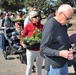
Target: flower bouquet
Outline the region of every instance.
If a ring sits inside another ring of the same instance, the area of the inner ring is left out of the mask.
[[[40,47],[41,37],[41,32],[38,28],[34,28],[36,29],[34,30],[32,36],[30,38],[26,37],[21,40],[26,44],[27,48],[33,49],[34,48],[39,48]]]
[[[12,22],[17,22],[24,21],[24,18],[17,18],[19,19],[16,18],[12,20],[14,21]]]

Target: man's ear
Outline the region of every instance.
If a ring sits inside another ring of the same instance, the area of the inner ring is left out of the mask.
[[[62,12],[59,12],[59,15],[62,15]]]
[[[55,13],[55,15],[59,12],[56,10]]]

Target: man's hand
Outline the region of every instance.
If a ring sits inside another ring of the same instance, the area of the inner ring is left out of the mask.
[[[20,39],[20,44],[24,47],[22,48],[26,48],[26,46]]]
[[[71,50],[67,51],[69,50],[62,50],[59,52],[59,56],[60,56],[67,59],[73,59],[73,51]]]
[[[24,44],[22,44],[23,48],[26,48],[26,45]]]

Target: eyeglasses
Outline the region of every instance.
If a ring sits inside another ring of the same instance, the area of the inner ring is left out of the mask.
[[[22,23],[17,23],[17,25],[22,26]]]
[[[66,20],[68,20],[73,19],[71,18],[73,17],[69,18],[62,12],[66,18]]]
[[[16,36],[16,34],[13,34],[13,36]]]
[[[36,18],[40,16],[38,15],[37,15],[32,18]]]
[[[19,23],[17,24],[20,26],[23,24]]]

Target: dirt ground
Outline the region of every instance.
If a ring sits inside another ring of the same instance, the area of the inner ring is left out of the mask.
[[[19,55],[9,55],[8,58],[10,59],[6,60],[4,58],[2,52],[2,50],[0,50],[0,75],[25,75],[26,67],[26,65],[21,63],[19,59],[18,60]],[[70,35],[75,32],[76,32],[76,27],[75,20],[72,20],[72,23],[75,24],[71,26],[68,30],[68,34]],[[71,67],[68,67],[69,71],[69,75],[74,75],[74,71],[73,66],[69,66]],[[45,75],[45,71],[43,67],[42,70],[42,75]],[[32,73],[32,75],[36,75],[36,73]],[[44,67],[44,63],[43,61],[43,65]],[[35,62],[34,64],[36,64]]]
[[[72,18],[71,22],[73,25],[69,28],[68,29],[68,34],[70,35],[76,32],[76,17],[73,17],[73,20]]]

